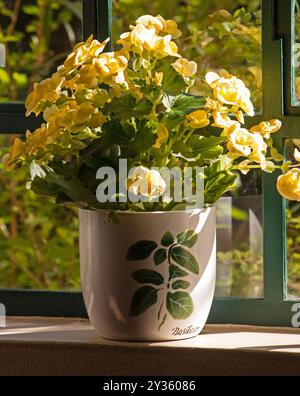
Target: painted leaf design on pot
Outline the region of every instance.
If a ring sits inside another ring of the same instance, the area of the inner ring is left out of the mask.
[[[156,285],[160,285],[164,283],[164,279],[162,275],[158,272],[153,270],[145,269],[140,269],[142,270],[133,271],[132,276],[138,283],[143,284],[149,283],[150,284]]]
[[[173,261],[182,267],[195,274],[199,274],[199,267],[197,262],[193,254],[188,251],[180,246],[174,246],[171,250],[171,257]]]
[[[169,279],[171,280],[175,278],[177,278],[184,277],[189,275],[188,272],[185,271],[176,265],[172,264],[169,267]]]
[[[132,299],[130,310],[130,316],[135,316],[139,315],[143,313],[153,305],[156,304],[157,300],[157,296],[158,290],[151,286],[143,286],[137,290],[134,294],[133,298]]]
[[[158,265],[164,262],[167,258],[167,250],[163,248],[156,250],[154,254],[154,261],[156,265]]]
[[[150,256],[153,251],[157,248],[157,243],[153,241],[147,240],[140,240],[129,247],[127,254],[127,260],[135,261],[142,260],[143,260]]]
[[[183,280],[179,280],[175,281],[172,285],[172,289],[176,290],[179,289],[188,289],[190,286],[191,285],[190,282]]]
[[[182,320],[187,319],[192,313],[194,309],[194,307],[193,302],[191,296],[186,292],[182,291],[178,291],[174,293],[169,292],[167,295],[167,301],[166,299],[167,308],[168,312],[169,312],[173,319],[177,319]]]
[[[176,239],[178,244],[180,244],[186,246],[190,248],[194,246],[197,241],[198,237],[198,234],[194,231],[190,229],[189,229],[178,235]]]
[[[161,242],[162,246],[167,247],[173,244],[174,242],[174,238],[171,232],[170,231],[166,231],[161,240]]]

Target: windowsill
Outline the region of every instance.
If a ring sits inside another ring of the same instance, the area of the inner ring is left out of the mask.
[[[0,328],[0,375],[165,375],[300,375],[300,329],[246,326],[236,325],[207,325],[202,333],[196,338],[179,341],[152,343],[117,342],[103,339],[97,335],[87,320],[59,318],[36,318],[12,317],[7,319],[7,328]]]

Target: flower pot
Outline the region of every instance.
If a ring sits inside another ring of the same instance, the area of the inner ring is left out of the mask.
[[[206,322],[212,302],[215,286],[216,260],[215,231],[215,208],[206,208],[189,211],[141,213],[119,213],[120,224],[105,224],[106,213],[80,209],[80,252],[82,289],[85,303],[91,323],[99,334],[104,338],[120,340],[152,341],[175,340],[194,337],[199,334]]]

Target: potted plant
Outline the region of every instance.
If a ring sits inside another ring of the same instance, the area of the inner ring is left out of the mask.
[[[38,194],[55,197],[57,203],[75,205],[80,208],[80,244],[82,287],[86,307],[92,323],[100,335],[107,338],[126,340],[174,340],[196,336],[204,326],[211,306],[215,284],[215,202],[227,192],[237,187],[239,171],[245,173],[256,167],[270,173],[280,167],[284,173],[278,180],[278,188],[285,197],[299,200],[300,170],[285,161],[273,146],[271,135],[281,128],[279,119],[262,122],[248,130],[243,127],[245,115],[254,116],[249,90],[242,81],[224,71],[219,75],[211,71],[204,77],[211,90],[211,95],[203,99],[189,94],[197,72],[197,63],[181,57],[174,41],[181,34],[174,21],[147,15],[139,18],[119,40],[120,49],[115,52],[104,52],[108,39],[101,43],[91,37],[86,42],[78,44],[66,60],[49,79],[36,84],[26,101],[27,115],[43,113],[45,122],[33,133],[27,132],[25,140],[16,138],[10,152],[4,159],[7,170],[26,165],[31,173],[28,187]],[[300,160],[300,154],[296,152],[296,160]]]

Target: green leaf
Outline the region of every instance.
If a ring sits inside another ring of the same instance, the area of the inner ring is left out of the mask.
[[[180,246],[176,246],[172,248],[171,249],[171,257],[173,261],[182,267],[195,274],[199,274],[199,267],[197,262],[194,256],[188,251]]]
[[[132,276],[138,283],[143,284],[149,283],[155,285],[160,285],[164,283],[164,279],[162,275],[156,271],[152,270],[145,269],[141,269],[133,272]]]
[[[130,246],[127,253],[127,260],[135,261],[142,260],[143,260],[150,256],[150,255],[157,247],[157,243],[153,241],[147,240],[141,240]]]
[[[169,277],[170,281],[175,278],[179,278],[184,277],[189,275],[188,272],[187,272],[183,270],[179,267],[177,265],[171,264],[169,267]]]
[[[197,241],[198,237],[198,234],[194,231],[190,229],[189,229],[178,235],[176,239],[178,244],[180,244],[191,248],[192,247],[194,246]]]
[[[164,262],[167,258],[167,253],[166,249],[160,248],[162,249],[158,249],[154,254],[154,261],[156,265],[158,265]]]
[[[169,312],[173,319],[177,319],[182,320],[187,319],[192,313],[194,309],[194,307],[192,299],[190,295],[186,292],[179,291],[174,293],[168,292],[167,297],[166,303],[168,312]]]
[[[130,119],[135,116],[138,117],[149,114],[152,108],[152,104],[148,99],[143,99],[137,102],[135,98],[130,95],[126,95],[126,96],[114,98],[110,103],[104,106],[103,112],[121,120]]]
[[[134,128],[130,125],[129,124],[123,125],[119,122],[113,120],[103,125],[103,130],[104,134],[103,138],[105,142],[122,146],[123,145],[127,145],[134,140],[135,136],[135,132]]]
[[[159,291],[151,286],[143,286],[136,291],[132,299],[130,310],[130,316],[135,316],[139,315],[143,313],[153,305],[156,304],[157,300],[157,292]]]
[[[172,107],[168,115],[171,118],[177,118],[175,117],[186,115],[192,112],[200,109],[204,107],[205,101],[203,98],[193,97],[195,96],[185,94],[181,94],[176,97],[176,98],[172,105]]]
[[[190,283],[190,282],[182,280],[178,280],[176,281],[172,284],[172,288],[175,290],[180,289],[185,289],[189,288],[191,284]]]
[[[174,238],[171,232],[170,231],[166,231],[161,240],[161,244],[166,247],[167,247],[173,244],[174,242]]]
[[[175,96],[180,94],[180,93],[185,91],[187,87],[187,85],[181,75],[177,73],[175,69],[172,66],[171,68],[169,62],[166,62],[165,65],[158,70],[159,71],[164,73],[163,86],[163,90],[168,93]]]

